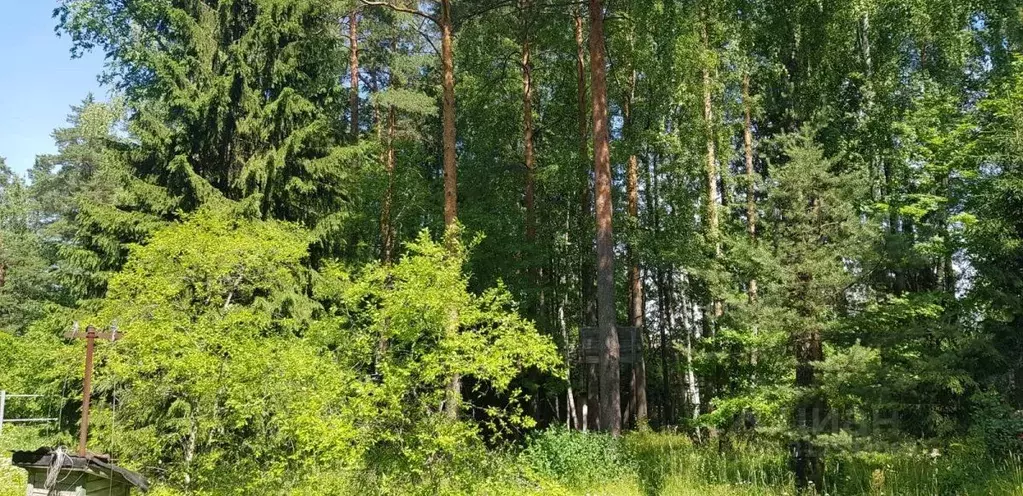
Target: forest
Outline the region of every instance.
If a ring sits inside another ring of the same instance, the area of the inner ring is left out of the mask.
[[[1023,4],[1016,0],[58,0],[51,23],[74,57],[100,52],[108,98],[85,97],[52,134],[57,152],[40,154],[24,175],[0,161],[0,391],[40,396],[6,403],[6,418],[53,418],[48,422],[3,425],[0,431],[0,496],[25,494],[25,472],[9,463],[11,451],[76,445],[83,408],[85,343],[64,333],[87,325],[119,334],[119,340],[96,342],[88,448],[146,476],[156,496],[241,494],[604,495],[896,495],[1023,494]]]

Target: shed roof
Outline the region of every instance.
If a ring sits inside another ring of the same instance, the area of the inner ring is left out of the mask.
[[[84,457],[68,454],[60,470],[64,470],[86,472],[101,477],[107,478],[136,487],[145,492],[149,489],[148,483],[144,477],[139,474],[117,466],[111,462],[109,458],[101,455],[89,454]],[[45,470],[50,468],[56,456],[53,449],[44,447],[34,451],[15,451],[12,456],[12,465],[27,469]]]

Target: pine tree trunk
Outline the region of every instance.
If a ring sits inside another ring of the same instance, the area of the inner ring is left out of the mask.
[[[620,370],[620,352],[615,320],[614,251],[612,220],[613,211],[612,202],[605,57],[602,0],[589,0],[590,36],[589,42],[590,54],[594,162],[596,193],[597,287],[597,310],[601,344],[600,363],[600,409],[601,429],[615,436],[621,435]]]
[[[448,237],[455,235],[451,230],[457,222],[457,182],[456,147],[455,91],[453,45],[453,29],[450,0],[441,0],[441,11],[439,22],[441,33],[442,91],[442,119],[444,186],[444,219]],[[457,373],[452,376],[446,389],[445,412],[449,418],[456,419],[460,411],[461,401],[461,377]],[[458,333],[458,309],[453,309],[451,313],[448,333]]]
[[[357,10],[353,10],[349,16],[350,69],[351,73],[350,106],[351,115],[350,130],[351,136],[353,141],[357,142],[359,138],[359,104],[360,100],[359,93],[359,70],[358,41],[357,37],[358,31],[358,14]]]
[[[456,146],[455,90],[453,44],[453,27],[451,17],[450,0],[441,0],[441,14],[439,20],[441,36],[442,83],[443,168],[444,172],[444,214],[445,226],[449,227],[457,222],[457,183]]]
[[[796,362],[796,376],[795,381],[797,401],[794,423],[794,429],[799,437],[794,446],[793,453],[797,491],[802,492],[813,486],[812,491],[823,492],[823,482],[824,460],[822,449],[815,441],[817,432],[828,417],[827,405],[823,396],[816,388],[815,366],[824,359],[821,332],[816,312],[811,303],[814,279],[811,273],[800,271],[797,275],[798,283],[789,298],[795,303],[796,312],[802,319],[806,328],[797,330],[793,340]],[[820,223],[820,199],[811,199],[811,206],[817,227]]]
[[[804,396],[799,400],[795,417],[795,428],[800,437],[795,444],[793,452],[797,490],[806,491],[812,484],[816,491],[823,491],[823,458],[820,447],[813,441],[820,422],[828,417],[825,404],[819,394],[813,391],[815,384],[814,370],[816,362],[823,361],[823,350],[819,330],[814,327],[806,331],[797,337],[795,345],[797,362],[795,383],[797,391]]]
[[[592,224],[591,194],[593,187],[589,172],[588,131],[589,133],[586,76],[586,63],[583,18],[578,13],[574,18],[575,39],[577,47],[576,67],[577,71],[578,136],[579,158],[582,166],[583,178],[580,194],[580,246],[582,256],[580,277],[582,318],[584,326],[596,324],[596,307],[592,245],[592,239],[589,234],[589,228]]]
[[[644,326],[644,301],[642,280],[638,254],[636,248],[630,244],[629,249],[629,321],[641,338]],[[628,411],[633,413],[637,424],[645,422],[648,416],[645,357],[645,347],[642,347],[631,370],[632,374],[630,385],[630,407]],[[628,213],[635,227],[639,226],[638,156],[633,152],[628,158],[627,167]],[[628,145],[635,151],[635,127],[632,104],[634,99],[637,74],[633,70],[630,79],[630,90],[624,108]]]

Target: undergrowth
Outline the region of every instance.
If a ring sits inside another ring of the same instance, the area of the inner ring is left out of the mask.
[[[763,442],[695,443],[686,435],[646,431],[630,433],[619,439],[602,434],[553,429],[534,434],[518,452],[485,450],[481,446],[452,459],[432,461],[430,467],[368,467],[361,470],[335,471],[326,468],[300,476],[296,481],[279,485],[279,494],[380,495],[446,495],[643,496],[794,495],[794,481],[789,469],[787,449],[779,443]],[[1017,455],[994,456],[982,443],[965,440],[936,446],[906,445],[883,451],[835,451],[827,454],[824,495],[1023,495],[1023,461]],[[24,472],[9,466],[9,451],[0,462],[0,496],[24,495]],[[181,493],[166,487],[156,487],[151,495],[173,496]]]

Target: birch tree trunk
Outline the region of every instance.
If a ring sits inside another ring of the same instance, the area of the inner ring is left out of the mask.
[[[580,302],[582,325],[587,326],[596,324],[595,266],[593,262],[593,240],[589,232],[592,222],[591,193],[594,188],[590,178],[588,156],[589,116],[586,79],[586,48],[582,14],[577,12],[574,16],[574,35],[577,49],[576,53],[579,157],[582,166],[583,176],[580,198],[579,235],[580,259]],[[598,428],[599,422],[597,418],[599,381],[596,364],[582,364],[586,371],[586,402],[580,402],[582,424],[584,432],[590,428]]]
[[[534,132],[532,102],[533,97],[532,76],[532,69],[529,24],[531,1],[523,0],[521,6],[524,11],[524,19],[522,49],[523,103],[523,125],[524,159],[526,171],[525,192],[526,222],[526,241],[531,244],[535,239],[536,234],[534,197],[535,193],[535,156],[533,136]]]
[[[756,242],[757,233],[756,184],[756,178],[754,164],[750,90],[750,78],[749,73],[745,71],[742,82],[742,96],[744,115],[744,126],[743,130],[746,185],[746,211],[747,231],[751,244]],[[756,277],[751,277],[748,283],[747,292],[749,303],[754,306],[757,302],[758,290]],[[758,363],[758,351],[755,343],[751,350],[751,356],[750,360],[754,370],[753,382],[756,383],[756,374],[755,369]],[[755,323],[751,331],[755,339],[758,334],[758,328]]]
[[[359,102],[360,104],[359,87],[360,83],[359,70],[358,41],[357,37],[358,33],[358,10],[353,10],[349,15],[350,69],[351,86],[350,91],[350,109],[351,113],[350,132],[353,141],[357,142],[359,139]]]

